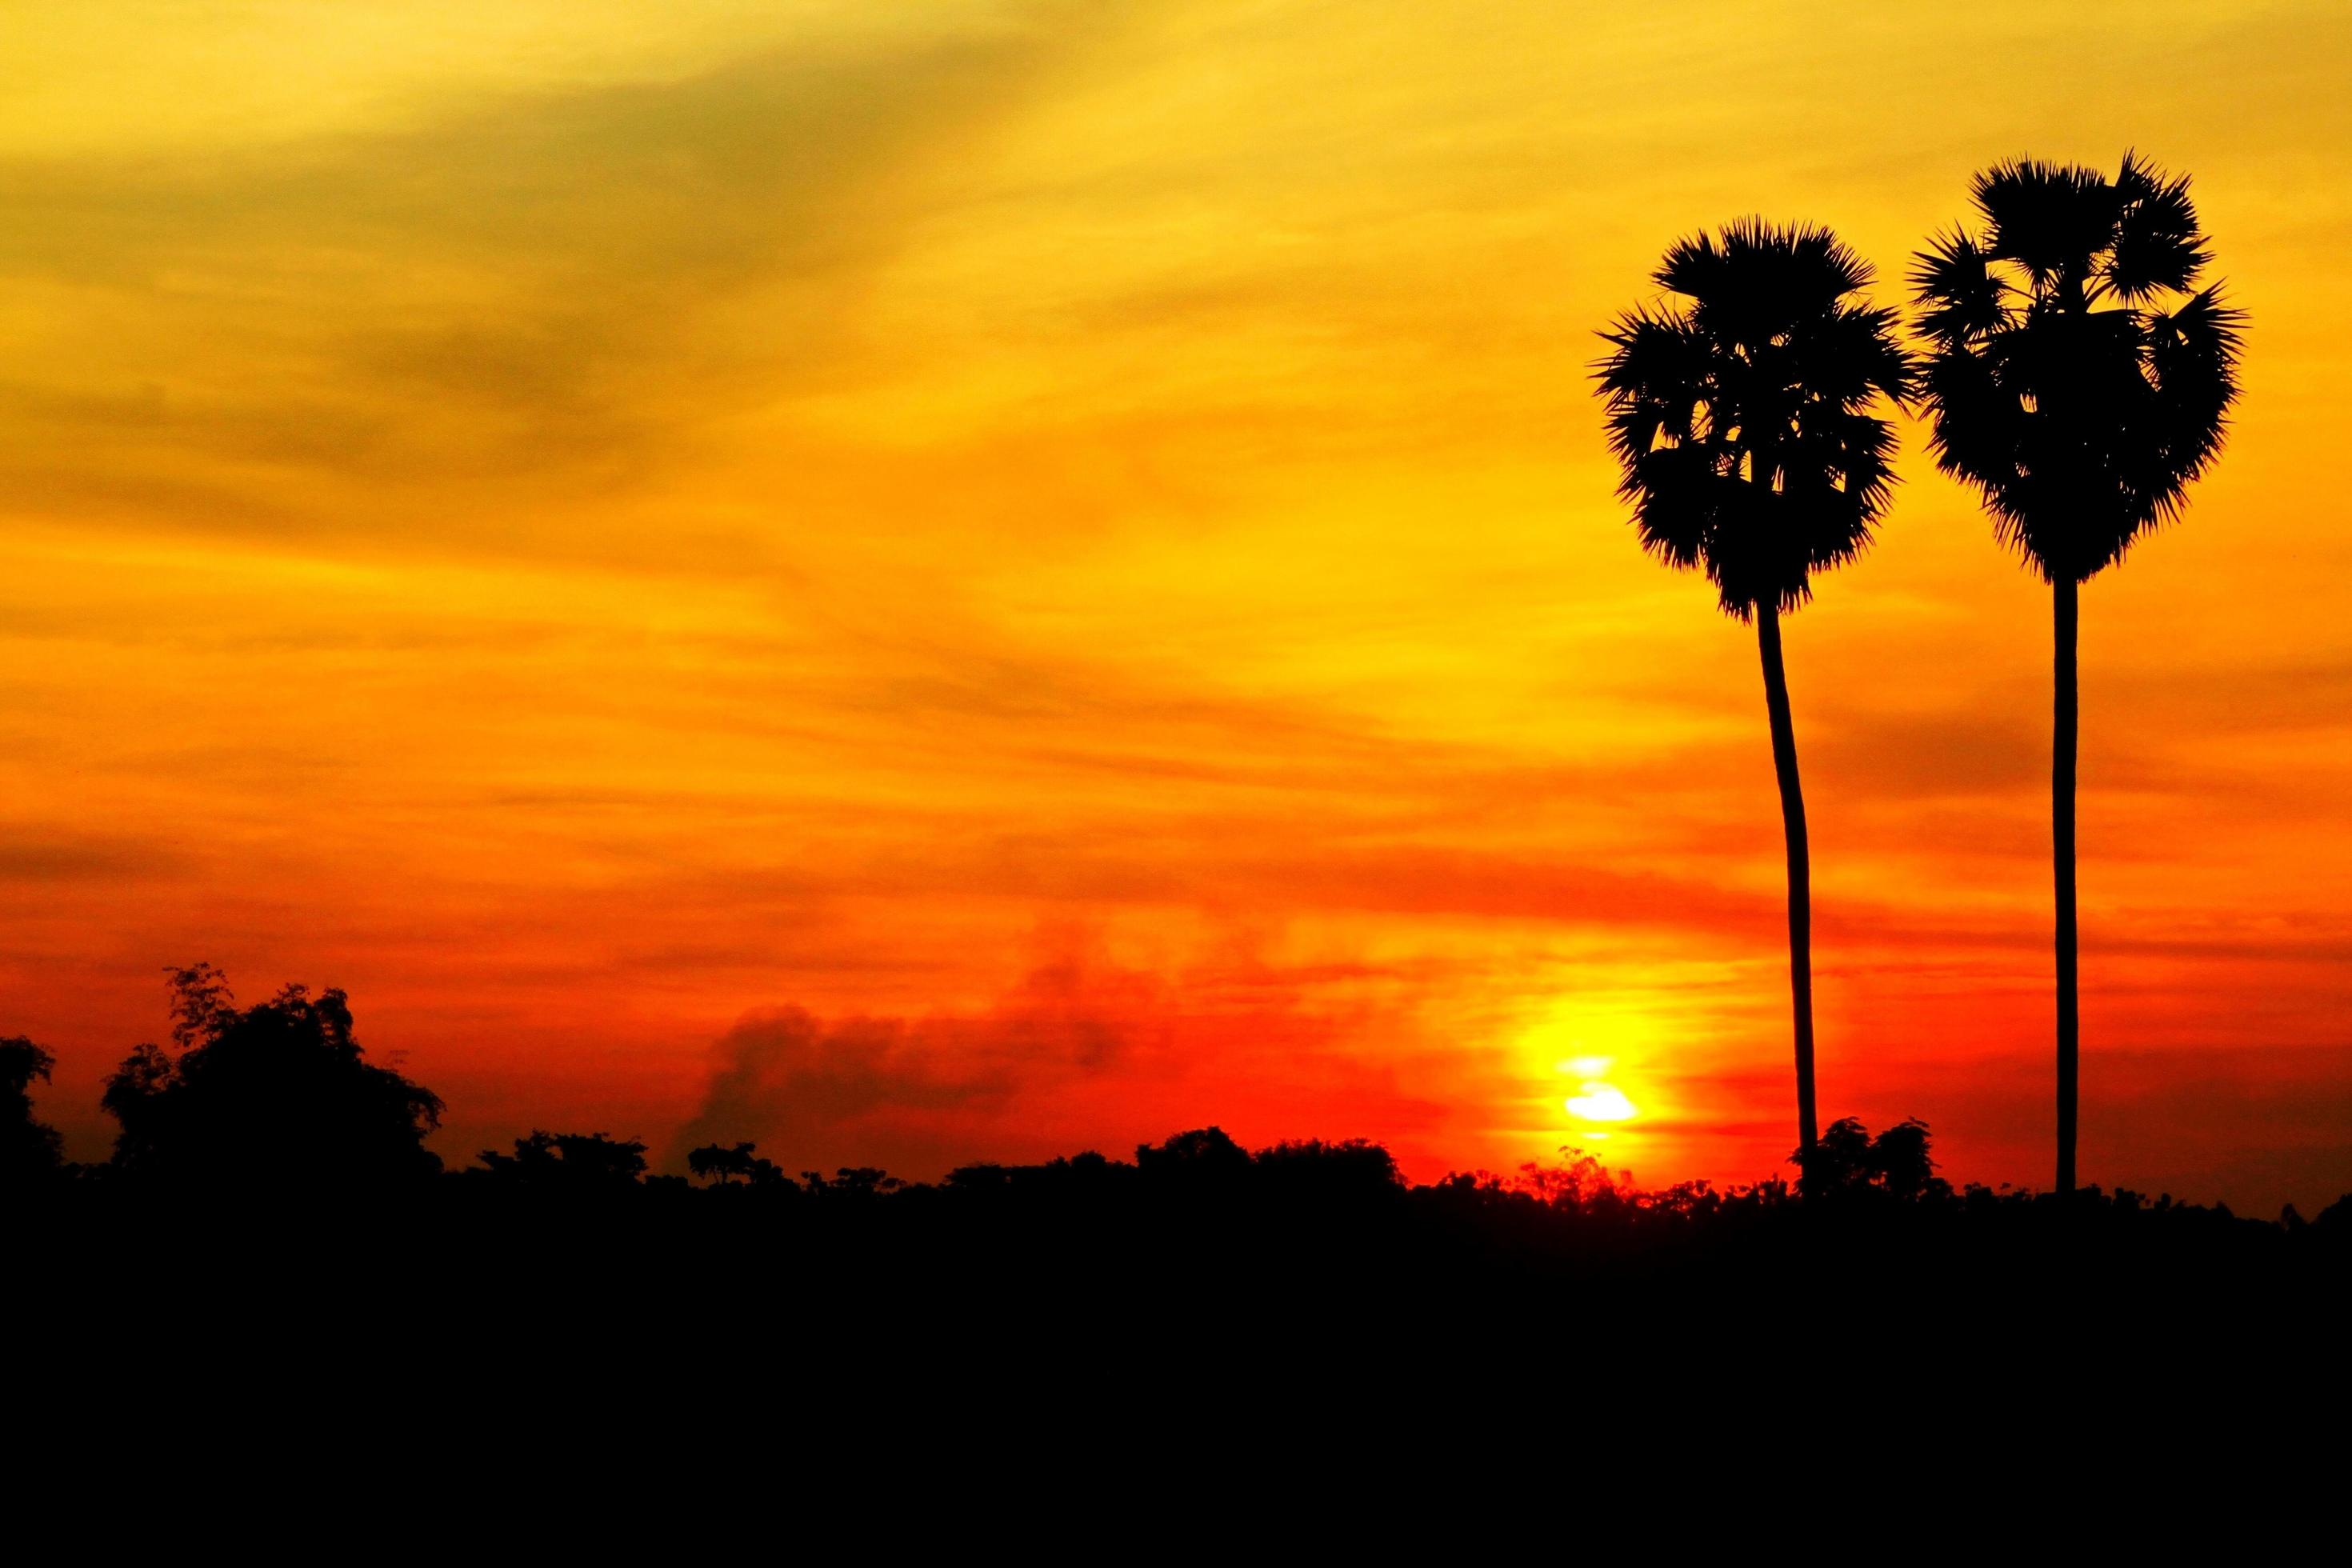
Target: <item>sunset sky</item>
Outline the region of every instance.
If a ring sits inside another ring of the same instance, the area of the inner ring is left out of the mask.
[[[1779,822],[1754,636],[1639,550],[1615,496],[1588,365],[1671,239],[1745,214],[1829,223],[1880,268],[1883,300],[1985,163],[2021,153],[2113,167],[2126,147],[2188,174],[2250,337],[2235,433],[2188,510],[2083,596],[2084,1179],[2308,1215],[2352,1180],[2352,559],[2343,437],[2352,412],[2352,12],[2339,4],[1835,5],[1039,0],[105,4],[12,7],[0,21],[0,1026],[58,1054],[40,1106],[82,1159],[106,1152],[100,1079],[164,1025],[163,966],[210,959],[253,1001],[289,980],[350,990],[364,1043],[446,1097],[445,1159],[540,1125],[642,1137],[670,1169],[691,1141],[751,1138],[789,1170],[877,1163],[912,1177],[1222,1125],[1240,1138],[1376,1136],[1419,1178],[1589,1149],[1647,1184],[1769,1174],[1794,1144]],[[1906,420],[1902,491],[1877,543],[1786,627],[1812,836],[1823,1117],[1927,1118],[1955,1180],[2050,1181],[2049,600]]]

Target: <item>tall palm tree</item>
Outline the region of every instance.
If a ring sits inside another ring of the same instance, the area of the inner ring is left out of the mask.
[[[2189,293],[2210,258],[2187,187],[2126,153],[2114,180],[2093,170],[2026,161],[1999,164],[1977,175],[1972,194],[1983,231],[1957,228],[1916,258],[1920,328],[1933,346],[1926,375],[1938,466],[1978,489],[2000,537],[2053,587],[2053,803],[2057,1005],[2057,1190],[2075,1187],[2078,1018],[2074,844],[2078,587],[2154,526],[2179,514],[2187,488],[2218,455],[2234,393],[2242,314],[2223,304],[2219,283]]]
[[[1810,597],[1812,574],[1855,558],[1890,500],[1895,430],[1874,408],[1908,397],[1915,367],[1895,337],[1894,313],[1858,300],[1871,269],[1824,227],[1772,226],[1751,218],[1674,244],[1653,276],[1670,297],[1622,315],[1602,335],[1613,349],[1596,367],[1625,498],[1644,548],[1675,567],[1703,567],[1727,615],[1756,625],[1784,826],[1801,1175],[1817,1161],[1811,990],[1810,853],[1779,623]]]

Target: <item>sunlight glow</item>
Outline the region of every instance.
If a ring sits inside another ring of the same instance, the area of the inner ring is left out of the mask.
[[[1567,1099],[1564,1105],[1570,1114],[1584,1121],[1618,1121],[1631,1120],[1638,1114],[1638,1110],[1621,1089],[1604,1081],[1588,1080],[1580,1085],[1580,1093]]]
[[[1756,28],[1734,0],[1652,7],[1313,5],[1295,0],[1076,7],[1062,0],[390,0],[169,6],[144,1],[0,11],[0,169],[11,214],[0,359],[0,1028],[57,1050],[38,1106],[79,1160],[107,1157],[106,1077],[163,1022],[163,965],[219,957],[249,1005],[289,981],[350,987],[367,1049],[449,1097],[436,1148],[454,1164],[552,1120],[672,1145],[751,1139],[790,1171],[881,1164],[910,1180],[1217,1126],[1256,1146],[1309,1133],[1383,1140],[1417,1181],[1596,1147],[1646,1184],[1749,1182],[1785,1164],[1793,1118],[1783,848],[1752,627],[1641,548],[1585,367],[1676,237],[1751,213],[1827,223],[1880,269],[1872,304],[1909,311],[1908,257],[1969,212],[1972,172],[2023,153],[2111,169],[2133,143],[2193,185],[2213,268],[2256,323],[2229,456],[2083,609],[2083,889],[2097,900],[2096,1027],[2137,1109],[2084,1148],[2100,1174],[2308,1212],[2352,1186],[2352,1144],[2295,1131],[2352,1092],[2339,943],[2352,919],[2352,542],[2326,431],[2352,417],[2352,321],[2334,237],[2352,234],[2352,34],[2340,0],[2168,0],[2118,28],[2046,3],[1873,8],[1867,26]],[[1955,1179],[2041,1174],[2049,1027],[2050,606],[1916,418],[1902,429],[1897,510],[1788,632],[1801,747],[1822,820],[1821,1084],[1840,1107],[1928,1119]]]
[[[1561,1108],[1580,1142],[1600,1142],[1630,1133],[1625,1125],[1645,1115],[1644,1104],[1635,1101],[1633,1091],[1647,1096],[1642,1065],[1651,1056],[1655,1030],[1649,996],[1585,993],[1554,1005],[1521,1036],[1520,1047],[1549,1074],[1567,1081],[1568,1094],[1550,1102]]]

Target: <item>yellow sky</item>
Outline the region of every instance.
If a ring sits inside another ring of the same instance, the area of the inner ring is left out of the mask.
[[[2084,609],[2084,1173],[2273,1205],[2352,1186],[2351,902],[2341,802],[2352,795],[2352,562],[2336,450],[2352,369],[2352,22],[2340,5],[1098,4],[475,4],[86,5],[0,16],[0,1019],[60,1050],[49,1113],[94,1155],[98,1076],[159,1024],[161,965],[214,958],[251,994],[291,978],[351,987],[364,1035],[450,1099],[452,1157],[534,1121],[760,1137],[783,1159],[1022,1157],[1221,1119],[1239,1133],[1387,1136],[1419,1173],[1591,1143],[1650,1180],[1757,1175],[1789,1142],[1775,808],[1752,639],[1638,552],[1619,513],[1585,366],[1669,239],[1748,212],[1831,223],[1894,279],[1985,162],[2021,153],[2112,165],[2127,145],[2187,172],[2252,335],[2238,430],[2188,515],[2091,587]],[[1910,427],[1892,521],[1788,631],[1819,899],[1824,1110],[1931,1120],[1957,1175],[2045,1179],[2047,603]],[[1564,1110],[1597,1058],[1643,1113],[1589,1126]]]

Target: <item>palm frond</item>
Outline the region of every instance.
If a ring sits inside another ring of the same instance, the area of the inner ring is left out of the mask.
[[[2187,290],[2209,261],[2210,249],[2199,226],[2186,176],[2172,180],[2127,152],[2115,185],[2122,202],[2110,252],[2102,269],[2105,281],[2126,301],[2137,305],[2160,290]]]
[[[1705,331],[1732,343],[1750,347],[1770,342],[1871,280],[1870,267],[1826,228],[1810,225],[1775,226],[1759,217],[1747,217],[1727,225],[1718,235],[1699,234],[1672,245],[1654,277],[1661,286],[1690,299],[1693,317]]]
[[[1874,393],[1905,407],[1916,393],[1919,365],[1901,342],[1899,318],[1892,308],[1854,304],[1836,306],[1824,319],[1817,337],[1805,340],[1808,349],[1817,340],[1826,352],[1817,371],[1809,365],[1803,384],[1827,394],[1834,390],[1849,406],[1867,402]]]
[[[1644,550],[1671,565],[1687,569],[1703,563],[1729,487],[1737,485],[1721,472],[1722,455],[1705,443],[1654,447],[1631,465],[1619,491],[1634,504],[1637,536]]]
[[[2156,514],[2168,519],[2177,509],[2187,486],[2204,472],[2218,453],[2237,394],[2236,370],[2242,345],[2243,312],[2224,303],[2218,283],[2195,295],[2171,312],[2147,318],[2147,362],[2157,413],[2147,474],[2140,480]]]
[[[1710,351],[1687,313],[1666,306],[1646,306],[1621,316],[1600,334],[1613,351],[1594,363],[1593,374],[1606,397],[1654,397],[1668,394],[1696,395],[1710,375]]]
[[[1991,268],[1991,256],[1970,236],[1957,227],[1948,235],[1932,237],[1928,248],[1916,254],[1911,277],[1915,297],[1925,308],[1916,319],[1919,330],[1937,343],[1950,346],[1992,332],[2009,323],[2011,289]]]
[[[2038,291],[2090,280],[2095,257],[2107,248],[2122,200],[2108,181],[2095,170],[2024,159],[1997,164],[1977,176],[1972,195],[1990,227],[1990,255],[2020,264]]]
[[[2224,302],[2221,284],[2216,283],[2195,294],[2169,313],[2151,313],[2145,318],[2144,329],[2158,388],[2194,399],[2200,391],[2211,395],[2215,408],[2224,407],[2234,395],[2233,375],[2242,352],[2245,312]]]

